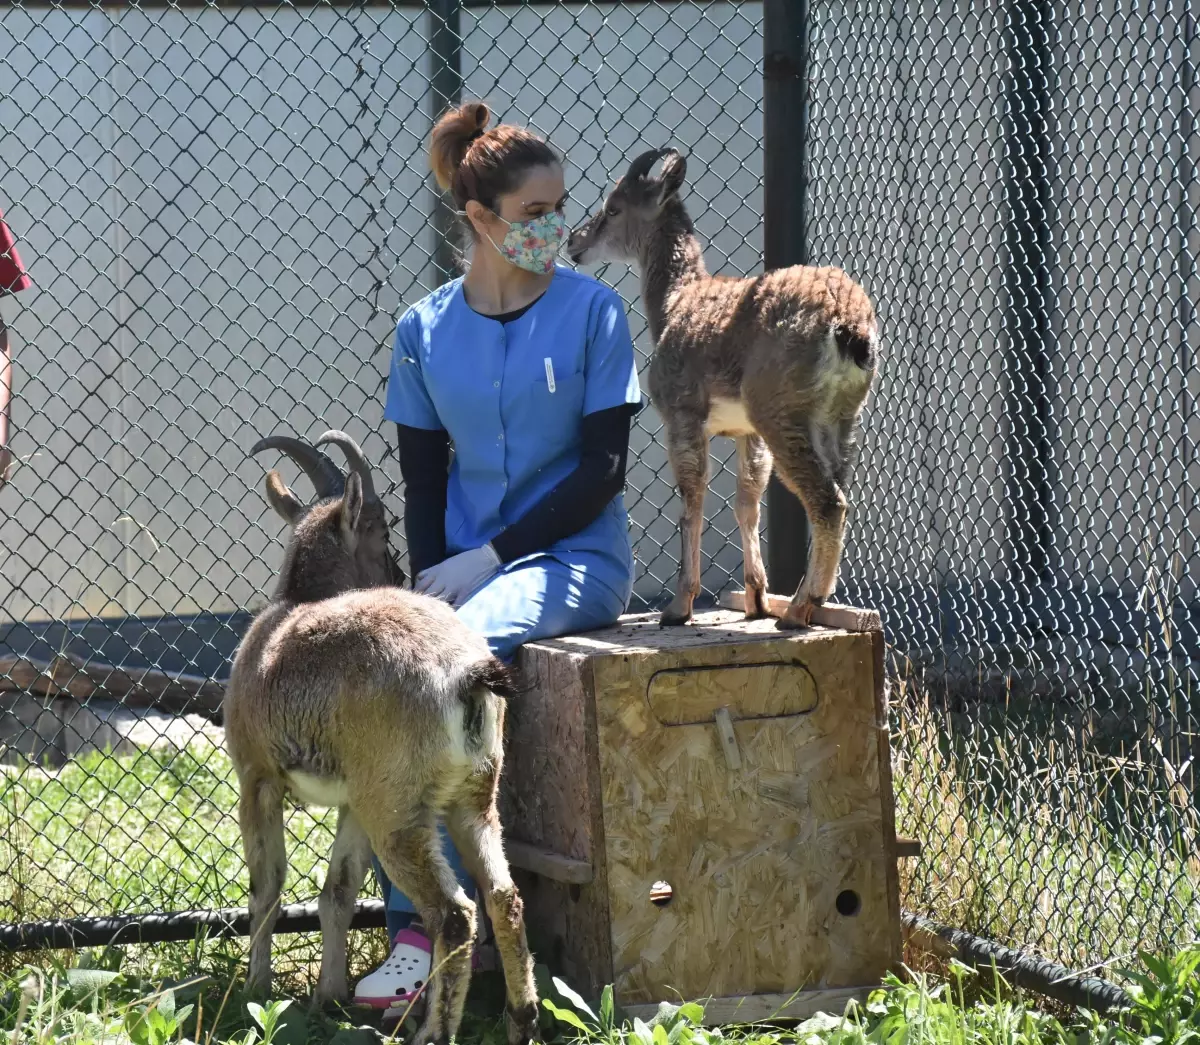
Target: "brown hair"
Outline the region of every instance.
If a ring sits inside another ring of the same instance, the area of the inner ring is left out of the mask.
[[[504,124],[488,129],[492,111],[482,101],[470,101],[448,111],[434,126],[430,141],[430,163],[439,187],[451,192],[458,209],[463,210],[468,200],[475,200],[494,211],[497,198],[513,191],[520,183],[527,171],[535,167],[562,163],[560,157],[548,143],[527,128]]]

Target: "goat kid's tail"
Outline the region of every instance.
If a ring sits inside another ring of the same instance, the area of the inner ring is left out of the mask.
[[[838,324],[834,329],[834,335],[839,354],[863,370],[871,370],[876,367],[878,355],[878,331],[874,325],[849,327]]]
[[[464,676],[460,695],[463,705],[463,732],[467,753],[475,753],[490,748],[493,733],[497,726],[496,706],[492,702],[497,698],[506,700],[517,695],[518,687],[514,670],[494,656],[469,667]]]
[[[518,693],[517,677],[514,669],[494,656],[487,660],[482,661],[468,669],[465,679],[466,689],[471,690],[481,686],[504,699],[514,698]]]

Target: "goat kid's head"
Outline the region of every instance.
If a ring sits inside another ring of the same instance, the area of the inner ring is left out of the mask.
[[[376,493],[370,467],[357,443],[343,431],[329,430],[312,444],[289,436],[272,436],[259,440],[250,451],[252,455],[269,448],[283,451],[303,468],[313,485],[318,499],[307,507],[287,486],[274,468],[266,476],[267,497],[273,508],[293,528],[280,577],[279,594],[293,601],[314,601],[355,589],[403,584],[406,578],[389,547],[389,533],[383,505]],[[319,447],[328,444],[339,446],[350,470],[346,476]]]
[[[686,158],[673,148],[646,151],[633,161],[624,177],[619,180],[609,194],[602,208],[588,218],[570,234],[566,251],[575,265],[607,261],[638,261],[654,233],[656,222],[668,204],[677,199],[686,171]],[[660,158],[664,160],[661,172],[657,177],[650,176],[651,169]]]

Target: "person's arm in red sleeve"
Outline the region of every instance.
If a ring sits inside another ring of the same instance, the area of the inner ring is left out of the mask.
[[[10,407],[12,392],[12,361],[8,329],[0,313],[0,488],[4,485],[9,477],[12,459],[9,447],[10,429]],[[0,215],[0,297],[18,292],[29,287],[31,283],[21,263],[12,234]]]

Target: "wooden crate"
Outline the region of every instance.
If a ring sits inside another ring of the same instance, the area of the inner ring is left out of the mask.
[[[701,613],[689,627],[661,629],[655,615],[626,615],[613,628],[526,645],[519,662],[531,691],[511,702],[501,810],[511,863],[524,898],[531,944],[537,956],[578,989],[593,995],[611,981],[618,1003],[634,1015],[653,1011],[660,1000],[708,999],[711,1022],[765,1018],[801,991],[784,1012],[792,1017],[835,1008],[872,987],[900,958],[901,936],[887,717],[883,685],[883,638],[876,613],[826,606],[819,625],[803,632],[779,632],[771,619],[751,622],[729,609]],[[663,903],[661,882],[671,886],[670,900]]]

